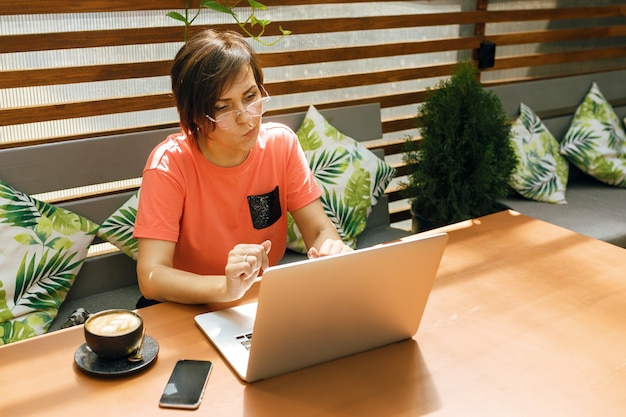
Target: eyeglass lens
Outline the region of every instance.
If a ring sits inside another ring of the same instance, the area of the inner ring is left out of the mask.
[[[215,123],[219,124],[223,128],[227,128],[233,126],[236,122],[237,118],[240,114],[247,113],[252,117],[256,117],[261,116],[264,112],[264,103],[270,99],[269,97],[264,97],[248,105],[245,110],[241,111],[233,110],[219,116],[215,119]]]

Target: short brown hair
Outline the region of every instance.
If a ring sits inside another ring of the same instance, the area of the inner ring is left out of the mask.
[[[179,115],[181,128],[185,134],[191,137],[197,142],[199,124],[209,120],[204,115],[214,117],[215,105],[223,92],[229,88],[249,66],[252,70],[257,84],[262,90],[263,74],[256,54],[241,34],[231,31],[218,32],[214,30],[206,30],[194,36],[180,49],[176,56],[170,72],[172,83],[172,88]]]

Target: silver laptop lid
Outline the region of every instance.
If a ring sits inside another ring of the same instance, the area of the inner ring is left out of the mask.
[[[420,238],[381,245],[344,254],[272,267],[265,271],[261,285],[246,380],[253,381],[296,370],[412,337],[416,333],[439,266],[448,236],[443,233]]]

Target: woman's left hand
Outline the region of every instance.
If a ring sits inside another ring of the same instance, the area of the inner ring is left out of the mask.
[[[319,258],[320,257],[353,251],[353,249],[348,246],[341,240],[331,239],[326,239],[323,243],[319,249],[312,247],[308,250],[307,255],[309,259]]]

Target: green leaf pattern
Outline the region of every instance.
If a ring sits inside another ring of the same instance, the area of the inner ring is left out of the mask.
[[[569,170],[568,162],[559,152],[559,144],[540,119],[529,107],[521,102],[520,109],[520,115],[513,125],[511,139],[518,161],[511,177],[510,184],[520,195],[533,200],[559,204],[566,204],[565,194]]]
[[[560,147],[561,154],[580,169],[595,178],[610,185],[626,188],[626,134],[621,123],[610,104],[605,98],[596,83],[593,83],[587,95],[577,109],[571,124]]]
[[[356,248],[356,239],[364,229],[372,207],[384,192],[386,187],[396,174],[395,170],[358,142],[344,135],[328,122],[312,105],[297,133],[300,144],[306,156],[316,181],[323,191],[321,202],[326,213],[337,229],[340,236],[346,244]],[[306,253],[306,248],[301,235],[291,215],[288,215],[288,248],[301,253]]]
[[[138,202],[140,190],[136,191],[120,208],[104,221],[98,230],[98,236],[103,239],[111,243],[117,247],[128,256],[136,261],[138,254],[138,242],[133,236],[134,226],[137,213]]]
[[[98,225],[72,212],[35,199],[28,195],[17,191],[0,180],[0,237],[4,243],[0,253],[0,345],[34,336],[45,332],[56,315],[59,307],[64,300],[87,254],[87,250],[95,235]]]
[[[323,145],[322,137],[315,128],[315,122],[311,118],[305,117],[302,123],[300,128],[297,133],[300,145],[304,152],[307,153],[307,151],[313,151],[322,147]]]

